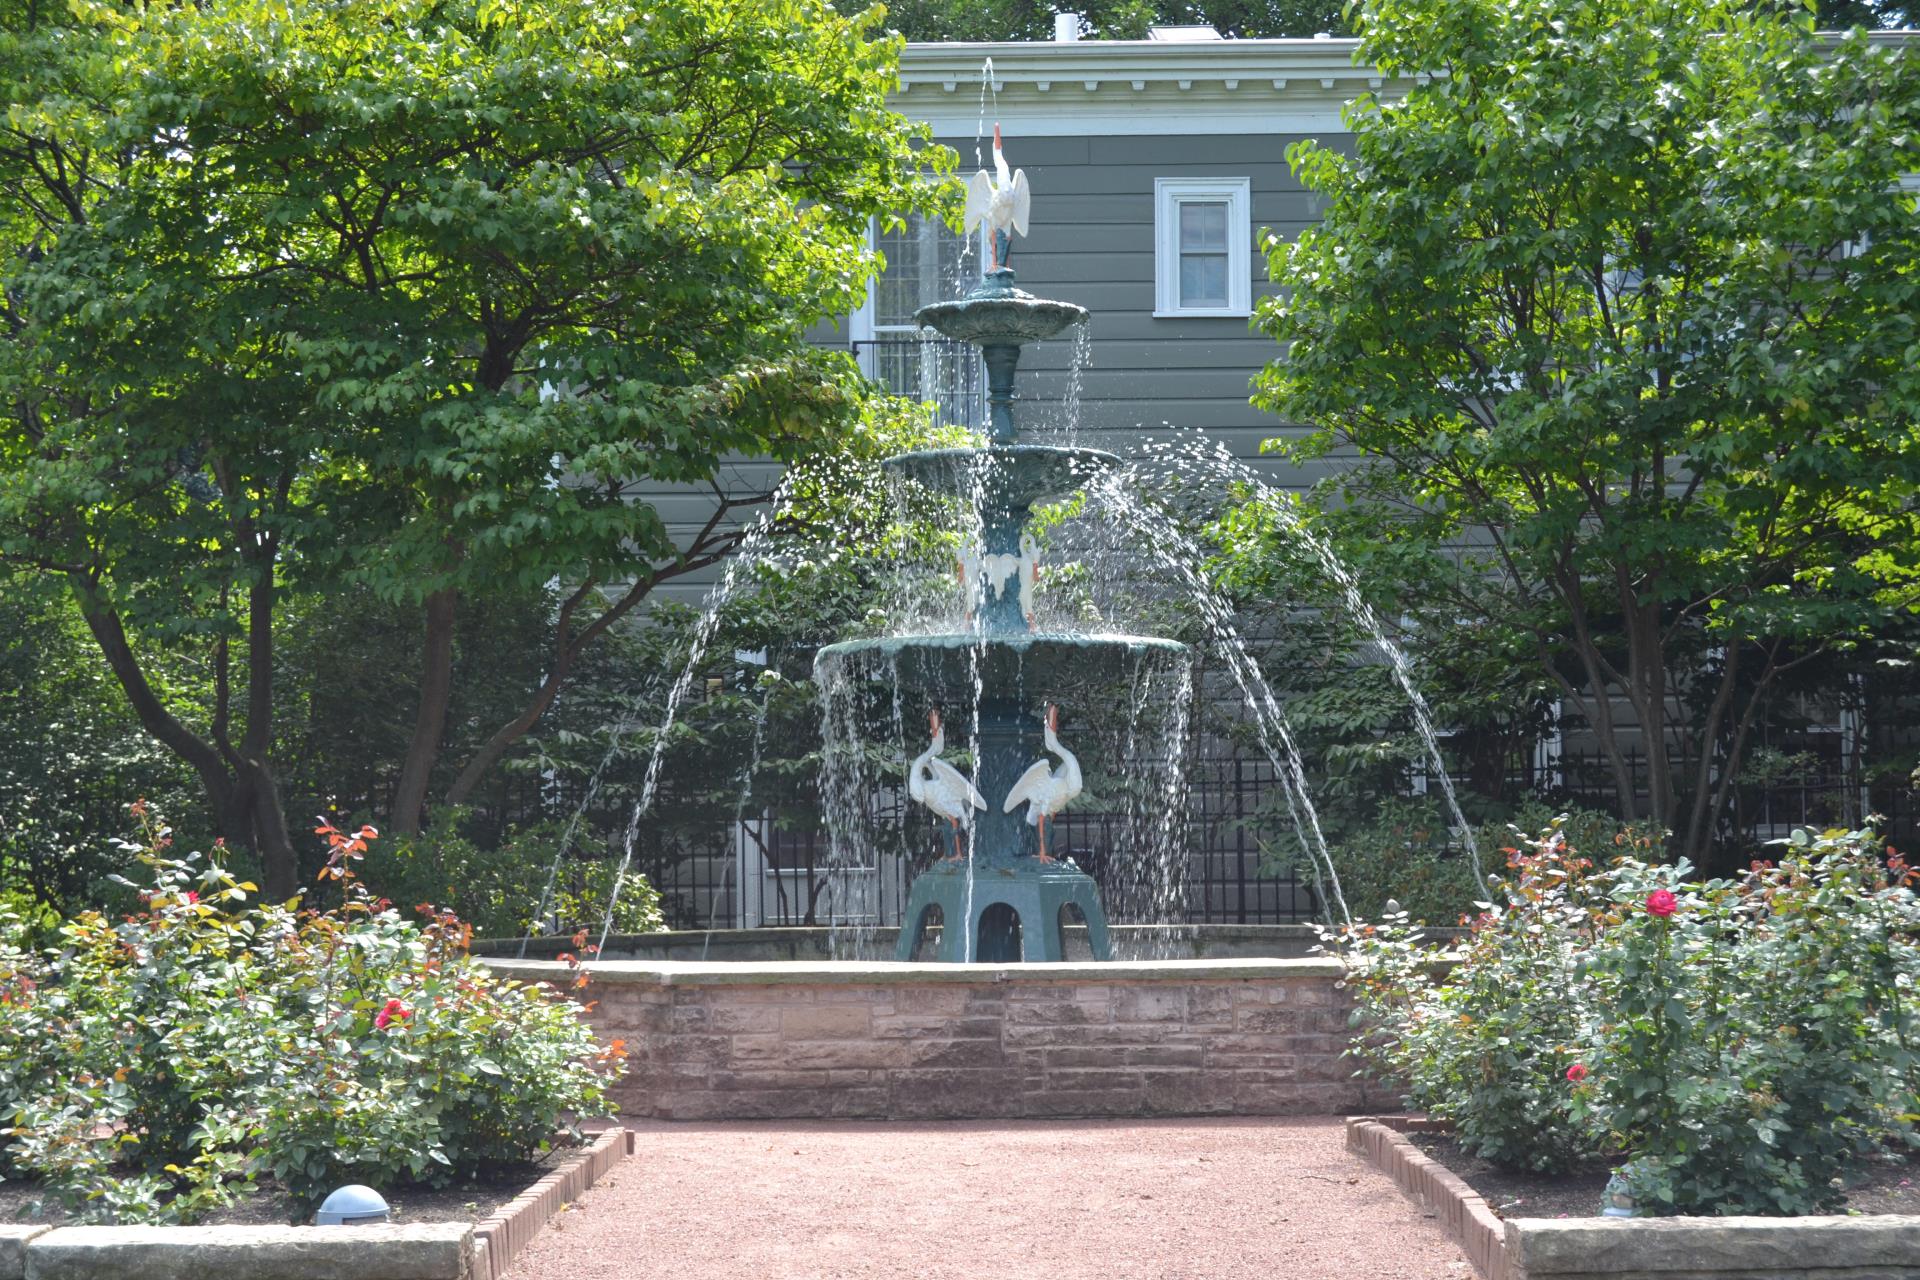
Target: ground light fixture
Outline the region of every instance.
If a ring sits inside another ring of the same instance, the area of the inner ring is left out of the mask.
[[[356,1184],[350,1184],[337,1189],[328,1195],[315,1215],[315,1225],[354,1225],[387,1223],[390,1219],[390,1209],[383,1197],[371,1188]]]

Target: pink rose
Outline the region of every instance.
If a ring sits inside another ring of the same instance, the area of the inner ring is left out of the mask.
[[[1651,892],[1646,901],[1646,908],[1649,914],[1663,918],[1673,915],[1678,907],[1678,901],[1675,895],[1669,890],[1663,888]]]
[[[199,900],[198,892],[190,890],[186,894],[186,901],[190,904],[197,904]]]
[[[1566,1072],[1566,1079],[1570,1082],[1578,1084],[1588,1077],[1588,1068],[1582,1063],[1577,1062],[1569,1067]]]
[[[388,1000],[375,1019],[376,1028],[384,1031],[395,1021],[403,1021],[411,1016],[411,1011],[400,999],[394,998]]]

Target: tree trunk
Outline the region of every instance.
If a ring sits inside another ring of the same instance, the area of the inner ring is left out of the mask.
[[[278,540],[271,537],[253,540],[252,560],[257,575],[248,592],[248,671],[247,726],[237,752],[235,770],[251,791],[252,847],[262,860],[264,890],[272,900],[285,901],[300,892],[298,861],[290,836],[279,789],[269,760],[273,727],[274,659],[273,629],[277,587],[275,573]]]
[[[1666,701],[1667,670],[1666,655],[1660,638],[1657,604],[1638,604],[1629,616],[1630,680],[1636,714],[1640,722],[1648,780],[1648,819],[1662,829],[1673,829],[1676,820],[1672,752],[1669,740]]]
[[[458,592],[450,587],[430,594],[426,601],[426,625],[420,698],[414,732],[404,761],[389,817],[395,832],[408,835],[417,834],[423,825],[426,794],[444,737],[451,699],[453,655]]]
[[[262,860],[265,893],[279,901],[298,893],[297,860],[271,771],[266,767],[264,749],[249,752],[271,726],[263,716],[259,728],[250,722],[247,741],[232,760],[215,744],[197,735],[166,709],[144,674],[115,610],[101,601],[92,584],[77,576],[70,580],[85,621],[141,724],[157,740],[194,769],[201,781],[208,808],[222,837],[235,847],[253,849]],[[256,677],[250,702],[271,697],[270,672],[262,679]],[[264,589],[265,600],[255,602],[255,631],[260,611],[271,612],[271,582]]]

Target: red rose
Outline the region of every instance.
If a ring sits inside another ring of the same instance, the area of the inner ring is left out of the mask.
[[[412,1011],[397,998],[388,1000],[375,1019],[375,1027],[380,1030],[385,1030],[396,1020],[403,1021],[409,1017]]]
[[[1570,1082],[1577,1084],[1585,1080],[1588,1074],[1588,1070],[1584,1064],[1576,1062],[1569,1067],[1566,1072],[1566,1079]]]
[[[1663,918],[1673,915],[1678,907],[1677,898],[1671,891],[1663,888],[1653,891],[1646,900],[1646,908],[1649,914]]]

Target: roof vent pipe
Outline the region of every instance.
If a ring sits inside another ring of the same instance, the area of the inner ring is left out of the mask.
[[[1074,42],[1079,40],[1081,32],[1081,14],[1069,12],[1055,13],[1054,36],[1055,42]]]

